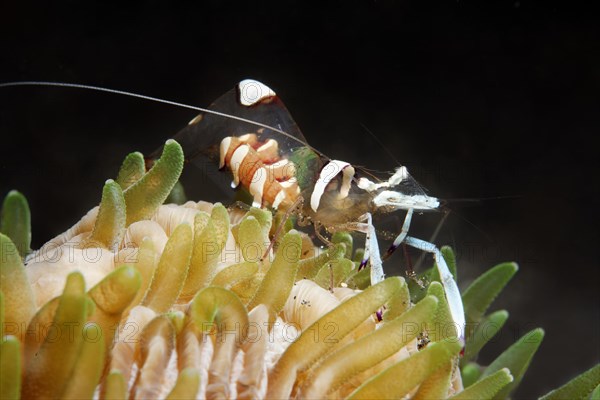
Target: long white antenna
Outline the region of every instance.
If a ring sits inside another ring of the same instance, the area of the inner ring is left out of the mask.
[[[223,113],[217,111],[163,99],[131,92],[95,86],[82,84],[55,82],[41,81],[17,81],[15,82],[0,83],[0,88],[19,86],[48,86],[74,88],[98,91],[108,93],[128,96],[180,107],[194,110],[223,117],[237,120],[277,132],[299,143],[326,158],[330,158],[298,138],[288,133],[277,128],[266,125],[259,122]]]

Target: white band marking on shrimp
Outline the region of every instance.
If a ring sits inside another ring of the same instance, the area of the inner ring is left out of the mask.
[[[269,158],[273,159],[277,157],[279,153],[278,147],[278,143],[276,140],[272,139],[268,139],[266,143],[261,146],[257,149],[257,153],[261,156],[262,159]]]
[[[192,125],[197,123],[201,121],[203,118],[203,114],[199,114],[187,123],[189,124],[187,125]]]
[[[225,158],[230,146],[232,138],[230,137],[226,137],[221,141],[220,146],[220,154],[219,169],[223,168],[225,164]]]
[[[255,142],[256,142],[257,137],[256,134],[251,133],[247,133],[247,134],[242,135],[238,138],[241,142],[245,143],[249,143],[251,144]]]
[[[286,194],[284,189],[283,189],[279,191],[274,200],[272,205],[274,209],[277,209],[281,203],[286,197]]]
[[[397,185],[409,177],[406,167],[402,166],[403,167],[398,168],[394,174],[389,178],[387,182],[375,183],[364,177],[359,179],[357,186],[362,189],[366,191],[371,192],[383,187],[393,187]]]
[[[342,184],[338,198],[342,198],[348,195],[351,180],[354,173],[354,168],[350,166],[350,164],[344,161],[336,160],[331,160],[322,170],[311,195],[311,209],[316,212],[319,206],[321,198],[327,186],[340,172],[344,171]],[[343,170],[348,167],[352,168],[347,173]],[[346,191],[345,196],[343,193],[344,189]]]
[[[394,191],[382,191],[373,199],[373,203],[377,208],[386,206],[389,207],[393,207],[396,209],[409,209],[411,208],[417,210],[430,210],[438,208],[440,204],[437,198],[424,195],[408,195]]]
[[[291,187],[296,183],[293,181],[287,180],[289,181],[283,181],[279,182],[280,184],[283,188],[287,188]]]
[[[267,98],[276,96],[276,93],[270,88],[264,84],[258,81],[250,79],[246,79],[241,81],[240,81],[238,85],[240,98],[239,99],[240,103],[245,106],[251,106]]]
[[[343,168],[343,178],[341,187],[337,197],[338,199],[342,199],[348,196],[352,181],[353,176],[354,178],[355,171],[354,167],[348,164],[347,166]]]
[[[256,170],[253,176],[252,181],[249,188],[250,193],[253,195],[253,207],[261,207],[264,188],[264,186],[267,180],[267,173],[266,168],[262,167]]]
[[[233,184],[236,188],[239,184],[239,169],[244,159],[247,155],[250,149],[249,145],[240,145],[234,152],[231,158],[230,163],[230,167],[233,174]]]

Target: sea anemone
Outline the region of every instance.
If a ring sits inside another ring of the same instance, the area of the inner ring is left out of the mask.
[[[30,251],[29,208],[21,193],[10,192],[3,203],[0,269],[0,398],[216,398],[414,398],[505,398],[515,389],[542,340],[544,332],[538,328],[526,334],[486,368],[475,363],[478,352],[502,326],[508,317],[506,310],[485,314],[492,301],[517,271],[515,263],[498,264],[475,281],[462,294],[467,321],[466,344],[451,319],[443,289],[433,267],[417,277],[424,287],[399,277],[390,277],[371,287],[366,271],[357,271],[360,250],[354,251],[350,234],[335,234],[332,246],[323,252],[314,246],[309,237],[286,223],[283,235],[273,238],[275,222],[270,211],[255,208],[241,209],[203,202],[163,205],[177,183],[183,167],[183,153],[178,143],[168,140],[161,158],[146,172],[142,155],[136,152],[127,157],[116,180],[106,181],[99,206],[89,211],[78,223],[34,252]],[[582,398],[599,395],[600,367],[596,367],[547,397],[577,394]],[[456,264],[451,249],[441,249],[456,278]]]

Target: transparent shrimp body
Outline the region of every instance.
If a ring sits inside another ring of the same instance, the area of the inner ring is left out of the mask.
[[[440,204],[438,199],[427,195],[405,167],[400,167],[386,180],[382,180],[344,161],[332,159],[310,146],[281,100],[268,86],[253,80],[243,80],[233,89],[218,99],[204,112],[196,117],[173,138],[183,146],[187,160],[206,168],[211,164],[216,168],[229,170],[232,175],[231,187],[242,187],[251,194],[254,206],[267,206],[290,213],[297,212],[303,224],[313,224],[317,235],[326,241],[319,231],[323,228],[330,232],[345,230],[366,233],[365,254],[361,267],[370,262],[372,285],[382,281],[384,276],[377,238],[372,220],[372,214],[406,210],[406,215],[401,231],[394,240],[391,251],[403,243],[434,255],[454,321],[460,332],[464,330],[464,312],[459,290],[439,250],[435,245],[408,235],[410,224],[414,211],[436,210]]]

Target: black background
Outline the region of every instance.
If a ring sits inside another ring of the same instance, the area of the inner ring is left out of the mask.
[[[599,296],[597,147],[593,138],[599,131],[600,54],[597,18],[591,11],[569,2],[532,3],[525,0],[479,4],[474,1],[419,2],[415,1],[340,2],[312,5],[303,2],[267,3],[199,2],[180,7],[164,2],[136,2],[111,6],[94,2],[28,5],[3,2],[0,11],[0,81],[41,80],[93,84],[205,106],[247,76],[268,83],[283,99],[311,144],[328,155],[379,170],[392,170],[396,164],[386,151],[393,153],[432,194],[445,199],[519,196],[515,198],[484,200],[478,203],[451,203],[452,213],[436,243],[454,245],[459,255],[459,286],[464,287],[473,276],[502,261],[518,261],[521,270],[492,308],[507,308],[512,315],[504,329],[479,359],[484,364],[528,330],[541,325],[547,333],[516,398],[533,398],[561,384],[600,360],[600,300]],[[103,180],[115,177],[121,160],[130,151],[150,152],[195,116],[194,112],[130,98],[73,89],[18,87],[0,89],[0,196],[13,188],[23,191],[31,203],[35,248],[67,228],[99,201]],[[427,215],[414,218],[414,233],[426,239],[441,216]],[[401,256],[395,256],[387,270],[400,271]],[[200,189],[203,199],[219,200],[214,193]]]

